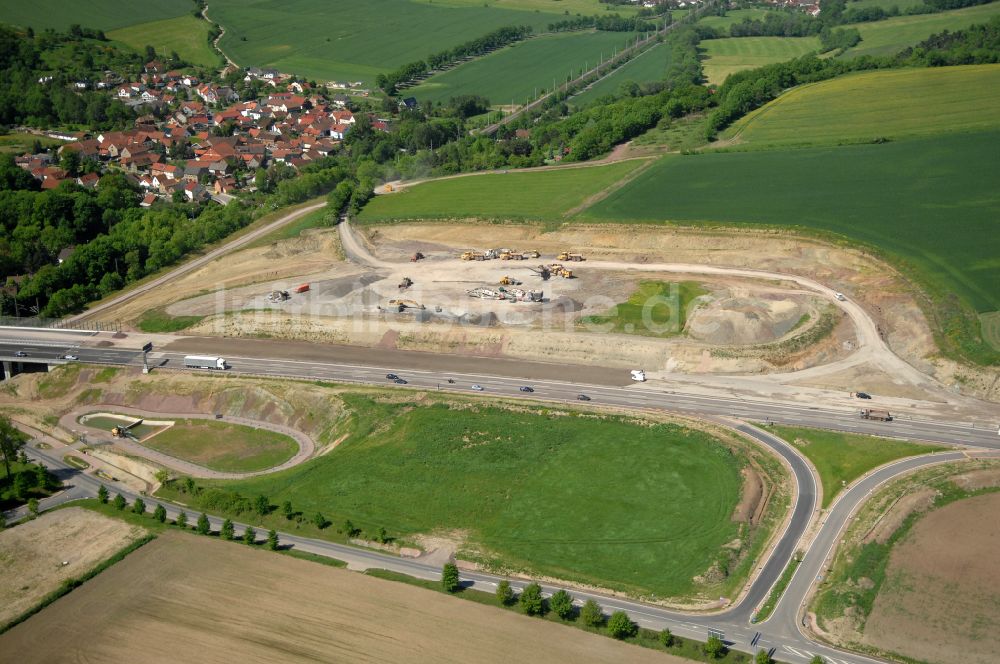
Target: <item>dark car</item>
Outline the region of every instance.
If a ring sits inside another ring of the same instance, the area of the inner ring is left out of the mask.
[[[577,396],[577,400],[584,401],[590,401],[591,399],[590,397],[584,394],[580,394]]]
[[[15,357],[27,357],[28,353],[24,351],[18,351],[14,353]]]
[[[399,378],[396,374],[392,373],[389,373],[385,375],[388,380],[395,380]]]
[[[870,394],[863,392],[857,392],[855,397],[862,399],[870,399],[872,398]]]
[[[407,381],[401,378],[396,378],[394,379],[394,383],[403,385],[407,384]]]
[[[518,389],[522,392],[530,393],[534,392],[534,388],[527,386],[523,386]]]

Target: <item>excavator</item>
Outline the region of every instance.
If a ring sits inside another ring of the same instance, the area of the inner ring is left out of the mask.
[[[111,429],[112,436],[116,438],[128,438],[133,440],[137,440],[136,436],[130,432],[132,429],[142,424],[144,420],[140,419],[130,424],[123,426],[116,426]]]
[[[398,289],[401,291],[408,289],[409,287],[413,285],[413,281],[408,277],[404,277],[398,285]]]
[[[388,303],[391,306],[396,308],[400,313],[406,309],[418,309],[423,310],[427,308],[425,306],[415,301],[407,299],[390,299]]]

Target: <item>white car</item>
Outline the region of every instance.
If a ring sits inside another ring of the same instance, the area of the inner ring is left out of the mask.
[[[67,360],[79,360],[79,357],[75,355],[71,354],[66,354],[62,356],[62,359]]]
[[[632,381],[643,382],[646,380],[646,376],[644,370],[632,370],[630,371]]]
[[[473,384],[471,387],[472,390],[479,391],[484,391],[484,389],[481,385],[477,384]]]
[[[837,292],[835,294],[836,299],[840,301],[845,301],[847,300],[846,296],[843,293]]]

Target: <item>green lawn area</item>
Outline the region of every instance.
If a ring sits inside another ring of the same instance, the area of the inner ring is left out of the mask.
[[[628,161],[594,167],[562,168],[542,171],[516,172],[467,176],[425,183],[395,194],[377,196],[364,208],[359,217],[361,223],[407,219],[457,219],[475,217],[495,219],[554,220],[581,203],[588,197],[601,191],[624,177],[643,162]]]
[[[855,24],[851,25],[860,31],[862,40],[858,45],[850,49],[841,57],[851,58],[863,55],[891,55],[908,46],[914,45],[936,33],[960,30],[977,23],[983,23],[1000,13],[1000,1],[987,4],[933,14],[895,17],[881,21]]]
[[[463,94],[479,95],[487,98],[495,105],[523,104],[542,89],[551,90],[553,86],[564,82],[569,75],[578,76],[588,67],[596,66],[601,58],[608,59],[615,50],[621,51],[627,42],[636,40],[632,33],[587,31],[560,33],[533,38],[520,42],[431,77],[419,85],[405,91],[406,96],[415,96],[421,103],[446,101],[452,97]]]
[[[954,67],[906,69],[865,72],[796,87],[736,122],[725,136],[738,135],[741,140],[752,145],[794,145],[835,144],[843,142],[869,141],[876,137],[896,138],[949,132],[1000,128],[1000,64]]]
[[[1000,351],[1000,311],[985,313],[980,315],[982,327],[982,333],[985,340],[988,343],[994,348]]]
[[[170,484],[165,493],[199,507],[230,505],[235,491],[252,500],[263,494],[277,507],[287,501],[305,517],[304,531],[313,532],[312,517],[318,511],[337,527],[346,519],[370,535],[384,527],[391,536],[404,538],[422,533],[466,532],[466,549],[513,567],[622,590],[651,591],[664,598],[693,592],[693,577],[705,571],[742,529],[730,519],[741,492],[741,458],[708,434],[673,424],[641,423],[609,416],[580,416],[562,410],[513,411],[480,403],[419,405],[394,398],[392,402],[375,401],[354,393],[344,397],[352,414],[351,435],[332,452],[293,469],[238,482],[199,482],[199,495],[185,494]],[[290,527],[278,509],[261,521],[263,527]],[[743,581],[736,572],[723,585],[733,589]],[[333,527],[316,533],[338,539]]]
[[[142,331],[148,333],[163,333],[178,332],[201,322],[206,316],[172,316],[166,313],[165,308],[156,308],[145,311],[137,322],[137,327]]]
[[[325,0],[287,0],[280,2],[233,0],[211,0],[208,14],[227,29],[219,45],[240,65],[271,66],[283,71],[321,80],[358,81],[373,82],[376,75],[510,25],[531,25],[536,32],[544,31],[548,23],[561,19],[564,11],[553,2],[552,12],[504,8],[504,3],[419,2],[408,0],[381,0],[377,2],[337,3],[335,9]]]
[[[47,28],[66,30],[73,24],[107,31],[147,22],[176,17],[193,12],[197,8],[191,0],[152,0],[124,3],[120,0],[41,0],[22,2],[15,0],[0,0],[0,12],[3,22],[33,28],[37,31]]]
[[[747,8],[727,11],[725,16],[708,15],[700,18],[697,24],[726,31],[727,31],[731,25],[742,22],[745,18],[754,19],[762,19],[769,11],[763,8]]]
[[[142,441],[143,445],[172,456],[215,470],[225,472],[250,472],[268,469],[285,462],[295,454],[298,448],[297,443],[289,436],[268,430],[213,420],[177,420],[175,424],[153,437]]]
[[[211,47],[208,39],[209,23],[188,13],[179,17],[143,23],[109,32],[107,38],[122,42],[135,50],[142,52],[147,45],[153,46],[159,54],[169,55],[174,50],[187,62],[208,68],[215,68],[221,66],[221,58]]]
[[[897,459],[931,453],[945,448],[937,446],[862,435],[807,428],[771,425],[769,429],[791,444],[811,461],[819,473],[823,487],[822,508],[828,507],[842,488],[872,469]]]
[[[611,5],[595,0],[433,0],[436,5],[459,7],[480,7],[487,5],[497,8],[560,13],[567,11],[571,14],[581,13],[585,15],[592,15],[604,11],[613,11],[625,16],[633,15],[638,11],[638,7],[629,5]]]
[[[893,6],[897,6],[901,12],[908,8],[925,4],[923,0],[849,0],[847,4],[847,10],[854,9],[858,9],[872,7],[880,7],[887,10]]]
[[[587,90],[571,98],[569,103],[578,108],[583,106],[604,95],[617,93],[624,82],[631,81],[639,83],[661,80],[666,70],[669,51],[658,45],[650,48],[592,86]]]
[[[643,281],[627,301],[617,305],[604,315],[587,316],[581,319],[580,323],[605,333],[621,333],[663,337],[676,336],[682,332],[686,323],[686,316],[692,302],[701,295],[708,292],[698,283],[689,281],[677,283],[650,281]]]
[[[938,298],[954,292],[980,312],[1000,311],[1000,237],[995,226],[1000,213],[1000,192],[996,180],[997,156],[1000,152],[1000,131],[953,134],[890,143],[802,149],[667,155],[632,181],[577,216],[583,221],[723,222],[760,224],[831,232],[875,247],[900,261]]]
[[[304,231],[309,229],[327,227],[331,213],[328,209],[322,208],[311,212],[292,222],[250,243],[246,248],[252,248],[269,245],[276,242],[297,237]]]
[[[31,151],[35,140],[37,140],[41,143],[43,148],[61,146],[64,141],[28,133],[12,132],[12,133],[0,135],[0,153],[11,153],[18,155]]]
[[[710,84],[722,84],[728,75],[737,71],[759,67],[768,64],[790,60],[810,52],[819,50],[820,46],[818,37],[742,37],[705,40],[701,42],[699,47],[707,58],[703,63],[704,73]]]
[[[141,418],[124,415],[120,417],[100,416],[89,416],[85,415],[79,419],[81,423],[93,428],[100,429],[110,433],[113,428],[118,427],[127,426],[135,422]],[[129,429],[130,433],[138,439],[141,440],[146,437],[162,430],[165,426],[155,426],[143,423]]]

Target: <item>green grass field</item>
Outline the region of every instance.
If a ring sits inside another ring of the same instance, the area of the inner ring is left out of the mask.
[[[363,209],[359,217],[360,223],[411,219],[458,219],[476,217],[496,219],[545,220],[557,219],[592,195],[601,191],[621,179],[644,162],[628,161],[603,166],[553,169],[542,171],[476,175],[435,181],[413,187],[400,193],[377,196]]]
[[[510,9],[478,3],[440,2],[418,2],[411,0],[381,0],[377,2],[339,3],[333,8],[324,0],[288,0],[279,3],[262,0],[212,0],[208,14],[227,29],[220,43],[222,49],[240,65],[272,66],[282,71],[318,79],[374,81],[376,75],[508,25],[530,25],[537,31],[544,31],[547,24],[564,17],[556,6],[551,13]]]
[[[633,423],[607,416],[579,417],[567,411],[516,412],[483,404],[418,406],[406,401],[376,402],[360,395],[346,395],[353,418],[353,432],[335,451],[288,471],[237,482],[204,482],[201,496],[178,494],[185,503],[219,499],[211,487],[223,487],[251,498],[264,494],[274,506],[289,501],[310,523],[318,510],[337,527],[347,518],[370,535],[383,528],[396,537],[439,532],[467,532],[467,547],[488,558],[540,573],[623,590],[651,591],[661,596],[679,596],[694,590],[693,577],[705,571],[742,528],[730,519],[741,492],[741,458],[707,434],[676,425]],[[288,521],[278,512],[263,518],[261,525],[288,528]],[[334,537],[335,527],[321,532]]]
[[[662,337],[676,336],[682,332],[686,323],[686,316],[692,302],[698,297],[708,292],[699,283],[690,281],[674,283],[643,281],[627,301],[617,305],[606,314],[583,317],[579,323],[601,333],[620,333]]]
[[[140,418],[124,415],[120,417],[96,416],[84,416],[80,418],[81,423],[91,427],[109,432],[115,427],[126,426],[133,423]],[[146,437],[162,430],[164,426],[156,426],[143,423],[129,429],[133,436],[141,440]]]
[[[36,0],[32,2],[21,2],[17,0],[0,0],[0,16],[3,22],[41,30],[47,28],[66,30],[70,25],[75,24],[95,29],[112,30],[142,23],[177,17],[194,11],[197,7],[192,0],[152,0],[124,3],[120,0],[88,0],[84,2],[77,0]]]
[[[818,37],[743,37],[705,40],[699,45],[707,59],[703,63],[704,73],[710,84],[721,84],[729,74],[742,70],[755,68],[768,64],[790,60],[820,48]]]
[[[571,98],[569,103],[579,108],[604,95],[617,93],[624,82],[631,81],[639,83],[655,81],[662,79],[666,70],[668,51],[660,46],[654,46],[619,68],[592,86],[587,90]]]
[[[921,5],[925,4],[923,0],[849,0],[847,4],[847,10],[871,7],[880,7],[888,10],[891,6],[896,6],[902,11],[910,7]]]
[[[726,31],[727,31],[731,25],[742,22],[745,18],[756,19],[762,19],[768,13],[768,9],[758,8],[747,8],[749,9],[728,10],[725,16],[708,15],[701,18],[697,24]]]
[[[61,146],[65,141],[49,138],[28,133],[12,132],[14,133],[0,135],[0,153],[11,153],[18,155],[31,151],[35,140],[37,140],[41,143],[43,148]]]
[[[629,5],[610,5],[594,0],[434,0],[434,4],[445,6],[462,7],[480,7],[486,5],[497,8],[547,12],[561,14],[568,11],[571,15],[579,13],[586,15],[590,15],[605,11],[612,11],[625,16],[632,15],[639,11],[637,7]]]
[[[945,448],[929,445],[876,437],[807,428],[771,425],[769,429],[791,444],[811,461],[819,473],[823,488],[822,508],[826,508],[842,488],[871,470],[893,460],[935,452]]]
[[[980,315],[982,330],[982,334],[985,341],[1000,352],[1000,311],[993,311],[995,312],[984,313]]]
[[[162,308],[154,308],[144,312],[137,322],[138,329],[147,333],[167,333],[180,331],[201,322],[206,316],[171,316]]]
[[[995,226],[1000,213],[1000,193],[995,176],[1000,144],[1000,131],[948,135],[881,144],[787,150],[705,153],[691,156],[669,155],[578,217],[582,220],[752,223],[832,232],[870,245],[903,262],[937,296],[954,292],[981,312],[1000,310],[1000,237]]]
[[[806,145],[869,141],[876,137],[897,138],[957,131],[973,131],[1000,127],[1000,64],[971,66],[871,71],[793,88],[774,101],[742,118],[726,134],[727,138],[736,135],[744,142],[754,145]]]
[[[513,45],[431,77],[421,84],[405,91],[406,96],[413,96],[422,102],[440,102],[461,94],[474,94],[488,98],[494,105],[523,104],[543,89],[548,90],[565,81],[568,75],[578,76],[585,68],[597,65],[600,58],[608,59],[615,50],[621,51],[626,43],[635,40],[631,33],[587,31],[554,34],[530,39]]]
[[[186,62],[212,69],[221,66],[221,57],[212,49],[208,39],[209,23],[188,13],[179,17],[143,23],[112,31],[107,34],[109,38],[123,43],[135,50],[143,51],[147,45],[153,46],[158,53],[168,55],[175,50]]]
[[[211,420],[179,420],[172,426],[152,437],[142,441],[143,445],[171,456],[197,464],[210,469],[225,472],[250,472],[268,469],[283,463],[292,457],[298,449],[295,441],[290,437],[270,430]]]
[[[863,55],[891,55],[904,48],[914,45],[936,33],[946,30],[953,31],[963,29],[973,24],[985,22],[994,16],[1000,14],[1000,1],[987,4],[934,14],[896,17],[882,21],[854,24],[861,34],[862,40],[858,45],[848,50],[842,57],[851,58]]]

